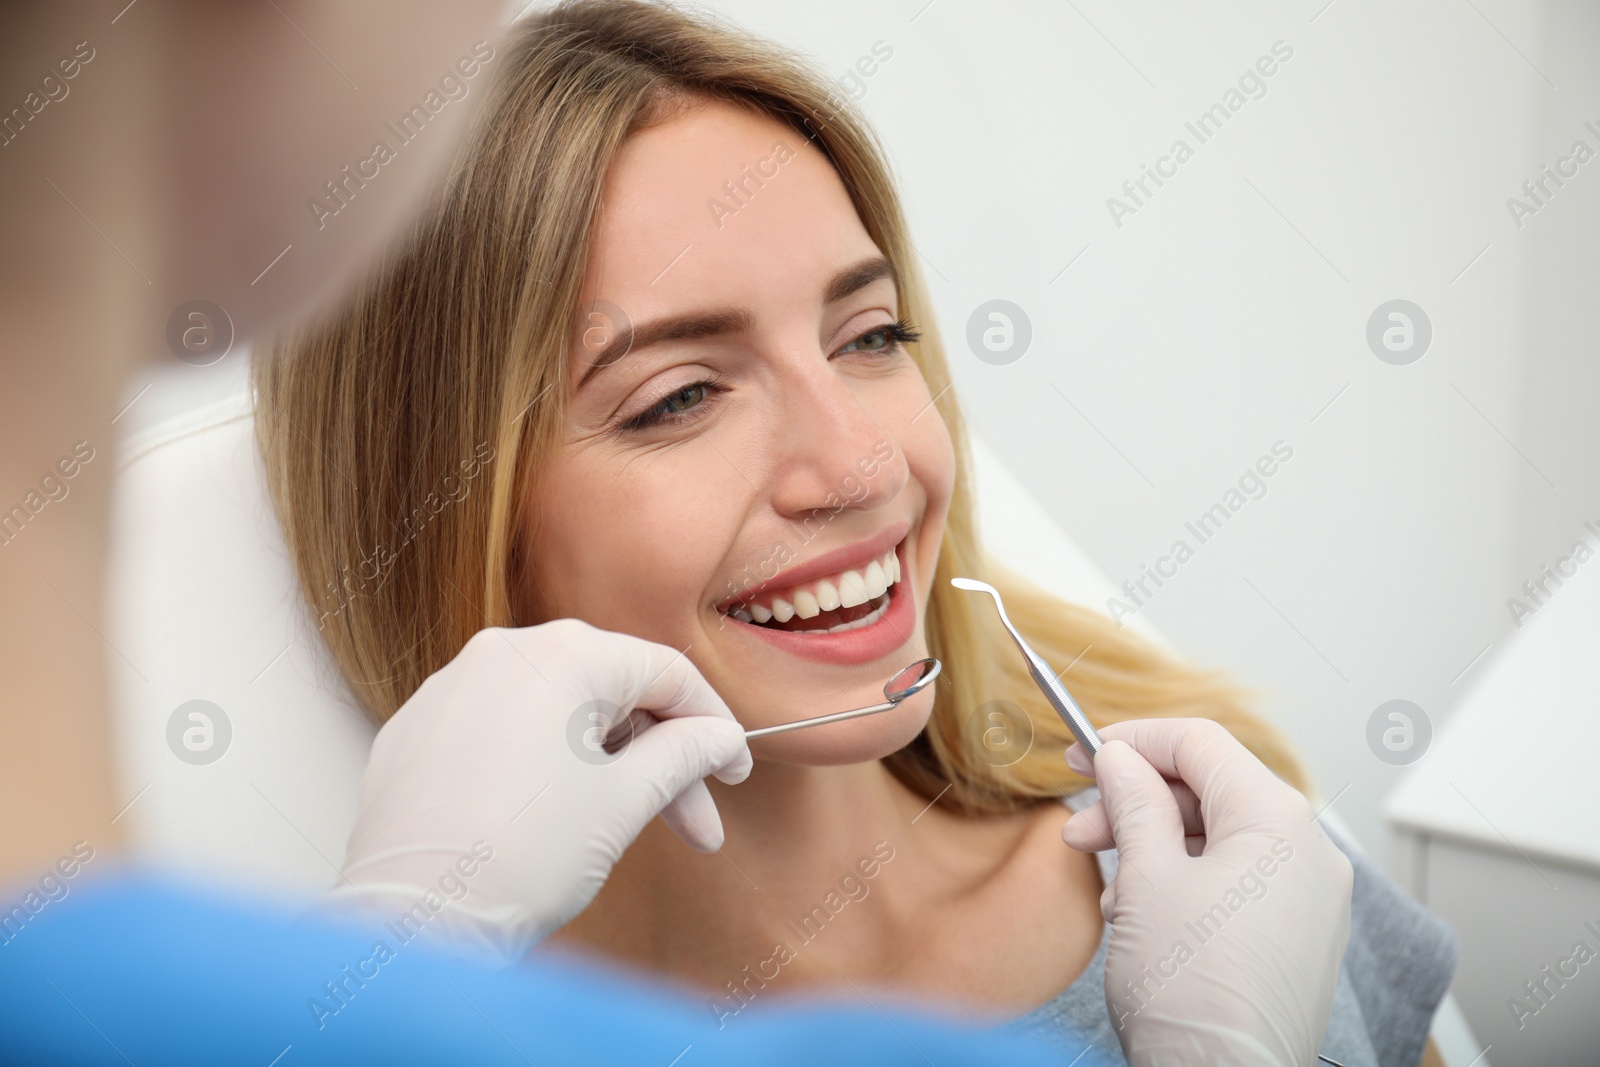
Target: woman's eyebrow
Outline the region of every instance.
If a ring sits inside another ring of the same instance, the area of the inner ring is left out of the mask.
[[[717,336],[744,331],[752,328],[754,317],[748,309],[733,308],[650,320],[639,326],[630,325],[619,331],[588,365],[578,384],[579,390],[595,374],[630,353],[662,341],[679,340]],[[832,304],[885,277],[894,279],[898,290],[898,276],[892,264],[883,256],[876,256],[839,271],[823,288],[823,303]]]

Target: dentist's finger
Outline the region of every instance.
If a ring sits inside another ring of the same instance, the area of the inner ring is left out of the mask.
[[[606,732],[602,746],[603,750],[609,753],[614,753],[625,747],[633,738],[658,722],[649,712],[641,708],[635,708]]]
[[[743,742],[743,730],[734,723],[730,728],[738,737],[729,739],[730,725],[696,718],[654,723],[647,733],[635,738],[635,758],[643,754],[643,760],[628,768],[631,773],[641,776],[650,791],[649,805],[686,844],[701,852],[715,852],[723,845],[724,831],[716,805],[703,779],[707,773],[716,773],[716,762],[724,758],[723,752],[734,740]],[[671,791],[687,776],[689,781],[675,794]],[[664,759],[669,773],[659,774]],[[650,734],[662,734],[651,740],[647,741]]]
[[[1075,814],[1063,825],[1062,838],[1068,845],[1080,851],[1103,851],[1116,847],[1111,835],[1111,824],[1102,798]],[[1168,781],[1167,785],[1179,810],[1187,841],[1204,840],[1205,830],[1201,817],[1199,800],[1185,783]]]
[[[1199,799],[1207,835],[1214,838],[1228,837],[1245,830],[1261,829],[1277,820],[1282,805],[1261,803],[1264,796],[1286,796],[1294,790],[1275,776],[1218,722],[1199,718],[1135,719],[1113,724],[1100,731],[1102,739],[1125,741],[1166,779],[1185,782]]]
[[[714,852],[720,849],[724,840],[724,831],[717,808],[705,782],[701,780],[695,782],[659,812],[662,819],[690,847],[702,852]]]
[[[1107,924],[1114,924],[1116,920],[1117,886],[1118,879],[1112,879],[1104,888],[1099,901],[1102,918]],[[1189,857],[1199,856],[1203,851],[1205,837],[1189,837],[1184,840]]]
[[[1066,749],[1064,757],[1070,768],[1080,775],[1090,778],[1094,777],[1093,763],[1086,750],[1081,743],[1074,742]]]
[[[668,809],[672,801],[688,792],[693,785],[704,787],[703,778],[713,774],[732,784],[743,780],[744,772],[733,775],[749,757],[742,727],[733,722],[699,716],[660,721],[634,738],[623,758],[613,766],[622,774],[619,785],[635,794],[630,809],[638,814],[633,831],[635,835],[652,817]],[[716,809],[690,797],[688,814],[697,819],[700,812]]]
[[[1121,740],[1109,740],[1095,758],[1096,775],[1115,844],[1124,861],[1135,864],[1146,859],[1154,864],[1187,854],[1184,843],[1185,829],[1178,805],[1165,779],[1137,752]]]
[[[1116,880],[1112,879],[1105,887],[1101,895],[1099,903],[1103,921],[1110,925],[1114,923],[1116,900]]]
[[[668,720],[689,717],[704,717],[737,725],[732,712],[683,651],[625,634],[610,634],[618,677],[623,680],[618,702],[625,706],[646,709],[657,719]],[[738,733],[742,744],[731,760],[714,768],[719,779],[732,785],[743,781],[753,766],[753,760],[743,740],[742,728]]]

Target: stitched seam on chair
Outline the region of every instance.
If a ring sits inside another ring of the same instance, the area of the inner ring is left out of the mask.
[[[123,473],[137,462],[164,448],[195,436],[247,419],[253,419],[254,413],[253,408],[221,416],[209,416],[196,423],[175,428],[170,424],[155,427],[130,440],[128,454],[123,457],[114,471],[118,474]],[[214,405],[221,408],[222,403],[237,404],[231,400]]]

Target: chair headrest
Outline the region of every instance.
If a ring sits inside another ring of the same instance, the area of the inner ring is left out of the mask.
[[[241,393],[133,437],[122,446],[113,499],[108,612],[113,711],[125,812],[120,816],[133,852],[210,876],[289,887],[322,888],[336,881],[375,727],[349,695],[305,611],[264,481],[248,393]]]

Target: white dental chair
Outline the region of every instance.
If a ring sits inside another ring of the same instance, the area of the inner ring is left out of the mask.
[[[123,812],[118,816],[133,854],[236,889],[314,893],[334,884],[354,818],[358,789],[375,727],[350,696],[306,615],[265,486],[247,391],[242,388],[225,399],[132,436],[120,444],[113,506],[107,632]],[[1112,585],[980,440],[974,439],[975,478],[984,537],[993,554],[1069,600],[1097,606],[1116,593]],[[1449,998],[1433,1031],[1447,1065],[1465,1067],[1479,1051]],[[1162,640],[1141,614],[1127,623],[1154,640]]]

